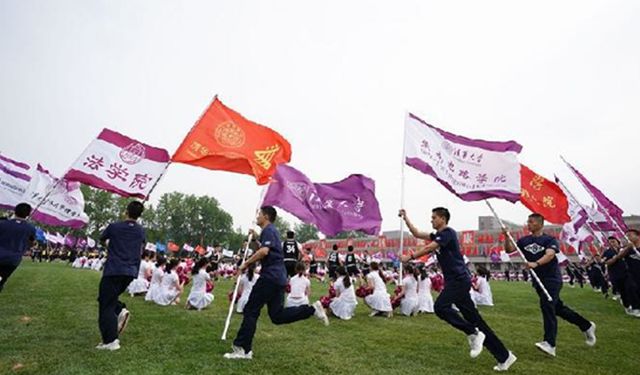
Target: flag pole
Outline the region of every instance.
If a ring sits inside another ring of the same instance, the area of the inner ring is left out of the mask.
[[[232,299],[230,303],[228,314],[226,319],[225,324],[221,338],[222,342],[226,340],[228,331],[236,300],[240,282],[242,275],[238,274],[235,283],[234,290],[232,295]],[[256,224],[256,217],[262,205],[267,189],[268,185],[265,185],[261,191],[259,200],[251,226],[253,228]],[[249,246],[253,238],[253,233],[249,233],[247,244],[244,249],[243,259],[241,264],[243,264],[246,260]]]
[[[405,192],[405,169],[406,147],[406,118],[409,114],[405,113],[405,123],[403,129],[403,145],[402,149],[401,170],[400,193],[400,208],[403,209],[405,208],[405,198],[404,200]],[[402,286],[403,284],[403,263],[401,259],[403,254],[404,244],[404,219],[400,216],[400,235],[399,254],[398,258],[400,259],[399,272],[399,285]]]
[[[169,159],[164,169],[158,177],[149,191],[145,197],[142,203],[147,203],[150,197],[152,192],[154,191],[157,186],[159,182],[164,176],[169,167],[172,163],[172,159]]]
[[[591,191],[591,190],[587,188],[582,180],[576,176],[574,169],[570,167],[570,165],[564,157],[560,156],[564,163],[567,165],[574,175],[580,182],[583,187],[589,194],[598,206],[601,212],[605,214],[607,219],[612,222],[617,231],[620,232],[625,239],[631,246],[634,251],[637,255],[640,255],[640,252],[635,246],[629,239],[624,231],[620,227],[616,221],[611,217],[608,211],[602,207]]]
[[[494,216],[498,221],[502,229],[506,234],[509,240],[512,242],[519,254],[526,262],[526,258],[509,231],[508,231],[506,227],[494,209],[489,201],[486,198],[484,201],[492,212]],[[537,274],[533,269],[529,269],[529,271],[536,282],[545,295],[548,301],[551,302],[553,300],[549,293],[539,278]]]

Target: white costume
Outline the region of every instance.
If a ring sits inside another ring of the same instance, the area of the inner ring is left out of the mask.
[[[409,275],[403,279],[403,285],[405,292],[404,296],[401,301],[400,305],[401,313],[406,316],[410,316],[418,312],[418,282],[413,275]]]
[[[154,302],[160,305],[165,306],[169,305],[174,302],[178,295],[179,291],[178,287],[179,283],[179,278],[176,271],[172,270],[169,274],[165,273],[163,277],[159,292],[155,295]]]
[[[82,256],[80,256],[76,258],[72,264],[72,268],[82,268],[83,265],[86,260],[86,257]]]
[[[418,312],[423,313],[434,313],[434,304],[433,299],[431,293],[431,281],[429,276],[426,276],[424,280],[420,277],[418,283]]]
[[[212,302],[214,298],[213,294],[206,292],[206,285],[210,278],[209,274],[204,269],[200,269],[198,273],[191,278],[193,283],[192,288],[187,300],[190,305],[199,310],[206,308]]]
[[[338,296],[333,299],[329,306],[334,315],[343,320],[350,320],[355,314],[355,309],[357,305],[357,301],[354,289],[353,280],[349,288],[345,289],[343,281],[344,278],[349,276],[341,276],[335,281],[334,287]]]
[[[290,292],[287,297],[285,307],[292,307],[304,305],[309,305],[309,301],[308,297],[306,293],[308,287],[310,287],[310,283],[309,279],[303,276],[297,274],[291,278],[289,283],[291,288]]]
[[[384,282],[380,276],[378,271],[371,271],[367,276],[367,280],[374,284],[374,289],[372,294],[365,297],[365,303],[372,309],[381,312],[391,312],[392,308],[390,300],[390,296],[387,291],[386,286]]]
[[[146,260],[142,260],[140,264],[139,271],[137,278],[132,281],[129,285],[127,289],[128,293],[133,296],[134,294],[143,293],[147,293],[150,283],[146,278],[147,271],[153,267],[150,261]]]
[[[162,280],[165,272],[162,268],[156,267],[154,266],[152,277],[145,299],[147,301],[154,301],[158,294],[160,293]]]
[[[248,279],[247,274],[244,274],[241,279],[241,283],[240,287],[242,288],[242,294],[237,303],[236,310],[238,313],[242,313],[251,293],[252,289],[259,277],[259,275],[254,273],[253,278],[251,281]]]
[[[478,276],[476,283],[478,287],[478,291],[472,288],[470,291],[470,294],[472,299],[476,305],[493,306],[492,292],[488,282],[484,276]]]

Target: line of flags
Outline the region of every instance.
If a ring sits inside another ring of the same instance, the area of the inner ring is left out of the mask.
[[[78,186],[82,183],[126,197],[147,199],[171,163],[181,163],[209,169],[251,175],[259,186],[268,184],[264,204],[274,205],[294,215],[304,222],[316,225],[323,234],[331,236],[343,231],[357,230],[374,235],[380,232],[382,219],[375,191],[375,180],[355,173],[334,183],[315,183],[302,172],[289,165],[292,154],[291,144],[275,130],[244,118],[241,114],[226,106],[216,96],[171,157],[167,150],[149,145],[109,129],[103,129],[71,166],[61,179],[54,177],[40,165],[32,166],[0,154],[0,208],[11,209],[19,202],[29,202],[36,208],[32,218],[44,224],[79,228],[87,224],[88,218],[84,212],[84,200]],[[514,141],[501,142],[472,139],[442,130],[409,113],[405,120],[403,163],[436,179],[448,190],[466,202],[498,197],[513,203],[520,201],[529,210],[543,214],[548,221],[567,227],[562,239],[574,244],[588,238],[587,233],[626,228],[622,219],[623,211],[571,165],[567,163],[568,167],[594,199],[596,206],[589,211],[573,200],[559,184],[536,173],[517,160],[523,146]],[[201,246],[179,245],[169,241],[166,245],[149,243],[149,249],[176,251],[183,249],[190,252],[206,253],[208,249]]]

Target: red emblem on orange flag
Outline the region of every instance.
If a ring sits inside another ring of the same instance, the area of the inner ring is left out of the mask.
[[[278,164],[289,162],[291,158],[291,147],[288,141],[275,131],[269,128],[248,120],[238,113],[227,107],[216,97],[173,155],[172,161],[201,167],[214,170],[222,170],[255,176],[257,183],[261,185],[268,183]]]

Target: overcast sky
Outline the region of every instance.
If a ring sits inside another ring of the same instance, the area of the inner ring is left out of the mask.
[[[173,152],[215,94],[246,117],[277,130],[293,144],[292,165],[319,183],[339,180],[354,172],[375,178],[383,219],[383,230],[398,230],[402,137],[405,111],[411,111],[437,127],[469,137],[491,140],[516,140],[524,146],[519,160],[549,179],[557,172],[586,203],[588,198],[559,159],[561,153],[628,213],[640,213],[639,139],[640,131],[640,1],[624,1],[352,1],[49,1],[1,0],[0,5],[0,152],[19,160],[42,164],[60,176],[104,126]],[[214,195],[233,216],[235,226],[249,226],[260,191],[252,177],[172,164],[150,201],[169,191]],[[410,216],[424,228],[428,211],[438,204],[452,210],[452,227],[460,230],[477,228],[477,216],[491,214],[482,202],[464,203],[428,176],[406,168],[406,206]],[[496,207],[505,219],[523,223],[528,210],[519,204],[496,202]]]

